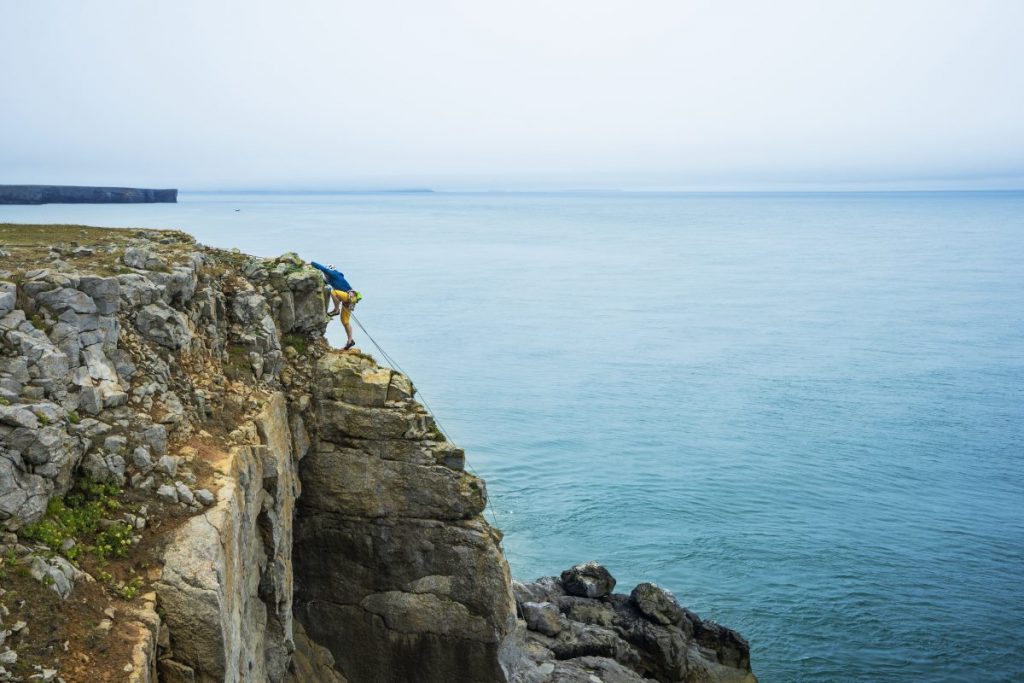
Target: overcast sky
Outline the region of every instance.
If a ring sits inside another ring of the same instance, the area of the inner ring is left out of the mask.
[[[1024,187],[1024,0],[687,1],[601,0],[412,0],[310,1],[0,0],[0,182],[172,186],[187,189],[242,188],[328,188],[426,186],[438,188],[551,188]]]

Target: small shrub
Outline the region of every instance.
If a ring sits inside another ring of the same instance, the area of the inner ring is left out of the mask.
[[[289,334],[284,336],[284,341],[286,345],[294,347],[300,355],[306,355],[308,348],[308,339],[302,335],[294,334]]]
[[[143,583],[141,577],[134,577],[133,579],[124,585],[121,589],[121,596],[124,600],[128,601],[134,598],[137,594]]]
[[[40,314],[36,313],[29,318],[32,324],[36,329],[41,330],[49,334],[52,330],[52,325],[48,323]]]
[[[81,417],[77,411],[68,411],[68,417],[69,421],[73,424],[79,424],[81,421]]]
[[[119,522],[100,532],[96,539],[95,552],[100,558],[114,557],[125,557],[131,547],[131,539],[133,528],[125,522]]]
[[[9,400],[3,397],[0,397],[0,406],[9,406],[11,405]]]
[[[98,558],[123,557],[130,547],[131,527],[122,521],[102,531],[98,526],[108,513],[119,509],[121,490],[116,484],[93,481],[86,478],[78,481],[73,489],[63,498],[55,497],[48,502],[46,517],[23,528],[21,534],[24,538],[42,543],[55,552],[61,552],[73,562],[79,558],[84,548],[93,550]],[[75,540],[75,545],[66,550],[62,549],[67,539]],[[89,540],[94,544],[90,549]]]

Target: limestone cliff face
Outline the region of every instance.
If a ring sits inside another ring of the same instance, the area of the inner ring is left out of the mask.
[[[504,681],[498,658],[500,647],[515,625],[509,570],[499,546],[500,536],[481,517],[487,499],[483,481],[463,471],[463,453],[446,441],[424,409],[412,397],[412,387],[405,377],[357,355],[328,355],[319,360],[316,377],[317,428],[313,448],[300,465],[303,489],[296,521],[296,545],[303,550],[295,556],[296,616],[315,640],[329,648],[342,671],[353,681]]]
[[[165,680],[227,681],[248,680],[284,680],[294,643],[292,625],[292,512],[299,489],[296,466],[301,453],[293,450],[285,396],[278,392],[271,394],[256,421],[261,444],[235,447],[218,463],[227,471],[218,477],[218,503],[177,529],[165,555],[162,575],[155,587],[169,636],[159,667]]]
[[[614,580],[595,564],[530,584],[513,584],[500,544],[502,535],[485,522],[486,484],[464,471],[465,454],[442,436],[407,378],[361,354],[332,352],[322,337],[326,323],[321,275],[293,256],[265,260],[201,247],[179,232],[80,231],[95,244],[1,248],[0,285],[0,522],[7,530],[0,556],[12,555],[63,600],[82,593],[87,630],[102,617],[105,631],[66,632],[67,653],[40,646],[39,671],[58,671],[65,681],[365,683],[375,682],[478,683],[597,681],[752,681],[747,644],[738,634],[696,617],[658,587],[640,586],[628,596],[613,594]],[[114,563],[118,576],[77,551],[98,540],[53,537],[53,502],[85,482],[104,482],[125,492],[96,530],[124,530],[127,557]],[[0,663],[19,657],[0,636]],[[13,635],[27,653],[30,636]],[[45,632],[43,623],[23,632]]]

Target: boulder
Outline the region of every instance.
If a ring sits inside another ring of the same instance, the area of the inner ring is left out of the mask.
[[[139,446],[132,451],[131,458],[131,463],[140,473],[145,474],[149,472],[154,466],[151,456],[147,447],[143,446]]]
[[[641,583],[634,588],[630,595],[630,599],[645,616],[656,623],[663,625],[678,624],[684,619],[684,612],[673,594],[652,583]]]
[[[142,307],[136,315],[135,322],[138,332],[147,339],[167,348],[175,350],[188,348],[191,344],[193,335],[190,329],[185,315],[160,301]]]
[[[179,480],[174,485],[178,501],[187,505],[191,505],[194,501],[194,494],[188,486]]]
[[[40,425],[36,414],[29,410],[27,406],[6,406],[0,405],[0,424],[15,427],[21,427],[35,429]]]
[[[129,247],[125,252],[122,258],[123,263],[128,267],[143,270],[166,269],[167,265],[165,260],[154,252],[142,247]]]
[[[562,572],[561,577],[561,582],[567,594],[590,598],[598,598],[609,594],[614,589],[616,582],[606,568],[594,561],[576,565],[569,569]]]
[[[531,583],[515,583],[514,590],[523,619],[514,638],[517,659],[510,664],[512,683],[551,683],[555,681],[628,681],[651,680],[690,683],[757,683],[749,664],[749,647],[739,634],[710,622],[702,622],[699,617],[681,607],[671,593],[651,583],[640,584],[627,596],[605,592],[615,582],[605,568],[592,561],[563,571],[560,580],[550,576]],[[535,602],[543,598],[550,599],[548,603]]]
[[[109,482],[121,485],[125,484],[125,462],[123,457],[117,454],[103,454],[95,452],[87,454],[81,466],[84,473],[96,482]]]
[[[213,505],[216,501],[214,494],[207,489],[204,488],[194,491],[195,498],[202,506],[207,507]]]
[[[118,311],[120,304],[120,284],[117,277],[104,277],[85,275],[79,279],[79,289],[90,297],[94,302],[98,312],[102,315],[113,315]]]
[[[163,484],[157,489],[156,494],[158,498],[167,503],[178,503],[178,494],[175,486],[168,484]]]
[[[61,556],[56,555],[47,559],[37,556],[30,556],[25,560],[29,565],[29,573],[34,579],[50,586],[61,598],[66,600],[71,594],[76,581],[85,574],[77,569]]]
[[[143,306],[152,304],[163,299],[163,291],[161,287],[144,276],[137,274],[124,274],[117,277],[119,286],[121,305],[130,310],[135,310]]]
[[[141,434],[141,440],[148,445],[152,452],[159,456],[164,456],[167,452],[168,440],[166,427],[160,424],[153,424],[146,428]]]
[[[191,301],[195,293],[198,282],[194,268],[183,266],[176,266],[165,272],[153,272],[147,273],[147,277],[160,288],[163,300],[167,303],[177,307],[183,307]]]
[[[16,303],[16,287],[13,283],[5,282],[0,282],[0,318],[6,316],[10,311],[14,310]]]
[[[548,602],[539,603],[535,602],[524,602],[521,607],[523,617],[529,629],[553,637],[558,635],[562,630],[562,625],[560,621],[560,614],[556,606]]]

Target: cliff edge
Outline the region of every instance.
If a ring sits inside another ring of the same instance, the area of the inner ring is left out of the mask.
[[[501,533],[485,522],[486,483],[464,470],[465,454],[447,440],[418,401],[410,379],[361,353],[332,351],[323,337],[327,319],[321,275],[293,254],[269,260],[201,246],[180,232],[0,225],[0,584],[0,680],[173,682],[500,682],[755,681],[743,637],[684,609],[669,592],[649,583],[618,595],[610,572],[592,561],[530,583],[513,582],[501,546]]]

